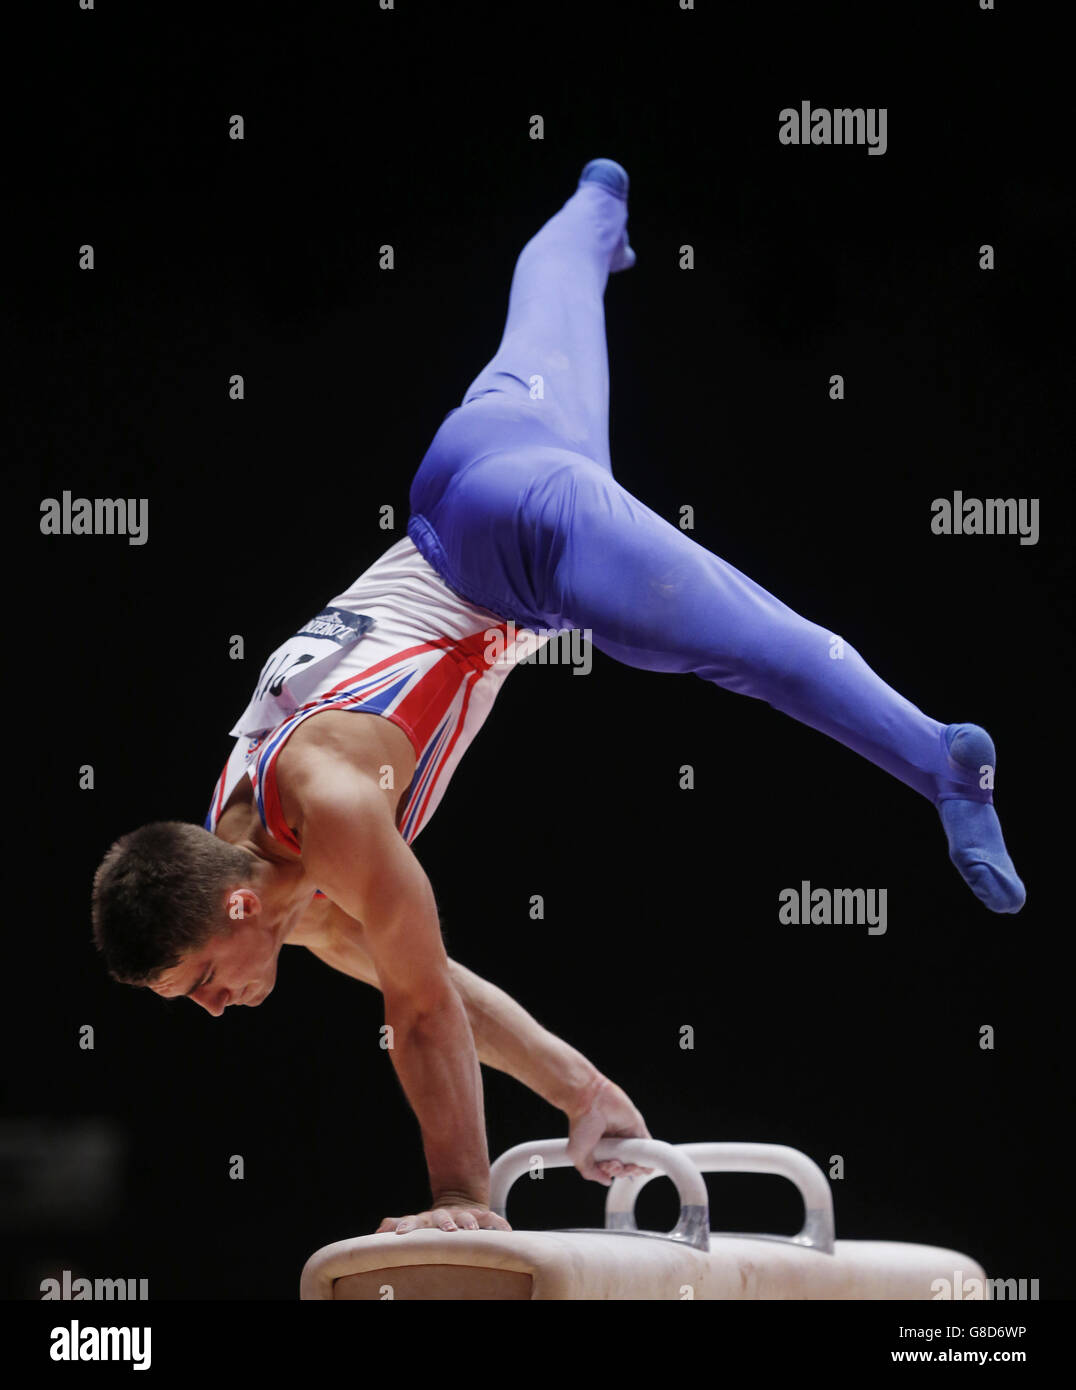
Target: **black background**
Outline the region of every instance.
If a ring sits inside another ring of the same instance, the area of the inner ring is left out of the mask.
[[[80,1230],[62,1216],[6,1236],[5,1295],[34,1298],[46,1274],[148,1277],[152,1298],[295,1298],[301,1264],[318,1247],[419,1207],[428,1196],[419,1133],[379,1041],[380,995],[291,949],[265,1007],[219,1018],[108,981],[91,945],[88,909],[92,871],[116,835],[155,818],[200,820],[263,656],[404,534],[409,480],[441,419],[498,345],[514,257],[597,154],[621,160],[633,178],[629,230],[639,263],[606,291],[616,476],[666,518],[695,507],[695,538],[855,646],[881,675],[938,720],[982,722],[999,745],[998,809],[1030,899],[1020,916],[991,916],[960,882],[931,807],[849,751],[759,705],[703,683],[622,668],[598,654],[588,679],[548,667],[516,672],[415,849],[436,890],[449,954],[500,985],[628,1090],[657,1138],[773,1141],[846,1166],[834,1188],[839,1236],[952,1245],[1000,1277],[1039,1278],[1042,1298],[1070,1297],[1067,1148],[1071,1136],[1069,776],[1063,717],[1071,681],[1068,467],[1061,439],[1073,239],[1057,36],[1032,6],[762,6],[417,4],[155,6],[71,1],[14,58],[19,119],[8,127],[9,485],[9,859],[7,1113],[57,1121],[106,1116],[127,1141],[121,1202]],[[889,149],[781,147],[777,112],[806,99],[819,106],[887,106]],[[778,892],[798,883],[888,888],[889,931],[779,925]],[[39,534],[39,504],[62,493],[149,498],[149,542]],[[1041,538],[933,536],[929,503],[953,494],[1040,498]],[[515,1188],[508,1216],[518,1226],[600,1224],[603,1191],[567,1170]],[[793,1190],[768,1178],[712,1179],[714,1226],[792,1232],[799,1218]],[[506,1075],[484,1071],[491,1156],[525,1139],[566,1134],[564,1118]],[[672,1187],[654,1183],[639,1202],[644,1225],[674,1220]],[[230,374],[245,376],[246,400],[228,400]],[[829,400],[830,374],[844,374],[847,399]],[[378,529],[381,505],[396,507],[396,532]],[[996,247],[995,271],[977,268],[982,243]],[[545,922],[528,919],[532,893],[545,895]],[[96,248],[93,273],[76,268],[84,242]],[[245,116],[245,141],[227,138],[231,114]],[[377,268],[384,242],[396,247],[396,270]]]

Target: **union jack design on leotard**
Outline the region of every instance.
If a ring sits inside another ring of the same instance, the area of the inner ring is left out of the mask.
[[[306,719],[329,710],[375,714],[394,722],[408,737],[417,757],[413,778],[397,802],[397,826],[409,844],[431,819],[461,758],[481,726],[528,640],[497,614],[471,602],[449,588],[408,537],[393,545],[343,593],[268,658],[248,707],[232,727],[233,750],[216,785],[204,826],[213,833],[236,787],[248,776],[261,822],[276,840],[300,852],[299,841],[283,815],[277,783],[277,761],[290,736]],[[545,641],[531,632],[529,641]]]
[[[290,735],[309,717],[332,709],[381,715],[405,731],[416,753],[417,766],[398,813],[398,824],[405,841],[411,843],[437,807],[453,771],[492,703],[491,678],[499,685],[507,671],[489,659],[489,652],[497,650],[488,627],[463,639],[443,638],[415,645],[333,686],[330,690],[305,704],[283,723],[260,737],[239,740],[217,783],[204,828],[214,830],[224,804],[243,770],[250,777],[261,822],[274,838],[298,852],[301,846],[283,816],[276,784],[276,762]],[[498,624],[502,644],[507,636],[507,624]],[[485,698],[475,701],[475,691],[481,684]]]

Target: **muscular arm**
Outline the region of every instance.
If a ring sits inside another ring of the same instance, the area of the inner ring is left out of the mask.
[[[347,915],[363,923],[365,945],[385,1001],[385,1022],[391,1029],[390,1058],[420,1125],[435,1205],[456,1198],[488,1204],[489,1163],[485,1132],[480,1068],[468,1016],[453,978],[442,940],[433,893],[426,875],[394,825],[389,804],[372,780],[349,768],[324,764],[299,795],[299,826],[304,866],[326,895]]]
[[[569,1115],[586,1100],[602,1073],[583,1055],[539,1024],[519,1003],[501,989],[449,957],[449,973],[464,1004],[480,1062],[510,1075],[554,1106]],[[341,972],[379,988],[378,973],[365,946],[362,925],[331,903],[326,916],[324,933],[316,943],[304,943],[320,959]]]

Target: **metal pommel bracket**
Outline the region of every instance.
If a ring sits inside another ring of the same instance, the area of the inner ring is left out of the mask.
[[[651,1139],[611,1139],[600,1140],[593,1151],[595,1160],[617,1159],[623,1162],[658,1167],[677,1187],[681,1205],[680,1219],[668,1234],[637,1232],[630,1211],[627,1223],[610,1224],[607,1216],[606,1231],[684,1241],[703,1251],[709,1251],[709,1205],[705,1182],[699,1169],[679,1147]],[[574,1165],[568,1154],[568,1140],[561,1138],[520,1144],[502,1154],[490,1168],[490,1210],[506,1219],[506,1206],[508,1191],[517,1178],[530,1171],[536,1158],[545,1167],[570,1167]]]
[[[832,1195],[828,1180],[821,1168],[805,1155],[788,1146],[756,1143],[702,1142],[674,1146],[679,1153],[689,1158],[700,1172],[740,1172],[763,1173],[784,1177],[795,1184],[804,1202],[805,1218],[800,1232],[792,1237],[750,1233],[736,1233],[739,1238],[781,1241],[832,1254],[835,1247],[835,1225]],[[635,1230],[634,1208],[639,1193],[645,1184],[662,1173],[657,1171],[650,1175],[616,1178],[609,1189],[606,1204],[607,1229]],[[633,1159],[645,1166],[663,1170],[662,1159],[655,1154],[653,1158]]]
[[[800,1232],[793,1237],[737,1232],[737,1238],[786,1242],[829,1254],[834,1252],[835,1230],[832,1194],[824,1173],[810,1158],[788,1146],[746,1143],[697,1143],[674,1145],[652,1139],[604,1139],[595,1147],[594,1156],[597,1161],[613,1158],[655,1169],[653,1174],[615,1178],[607,1193],[604,1231],[641,1238],[676,1240],[705,1252],[710,1251],[709,1204],[703,1173],[723,1171],[766,1173],[784,1177],[796,1185],[804,1201],[805,1219]],[[506,1219],[507,1192],[518,1177],[531,1170],[536,1158],[545,1167],[572,1167],[566,1138],[519,1144],[497,1159],[490,1169],[490,1209]],[[634,1213],[637,1196],[648,1180],[667,1175],[676,1185],[680,1201],[679,1220],[668,1233],[639,1231]],[[596,1228],[563,1228],[576,1231]]]

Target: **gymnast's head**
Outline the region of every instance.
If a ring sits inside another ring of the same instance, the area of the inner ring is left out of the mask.
[[[280,944],[279,923],[267,908],[265,893],[271,867],[246,847],[230,843],[191,823],[157,821],[121,837],[106,854],[94,878],[92,901],[93,937],[111,976],[119,982],[145,987],[167,999],[190,998],[218,1018],[230,1004],[259,1005],[274,988]]]

